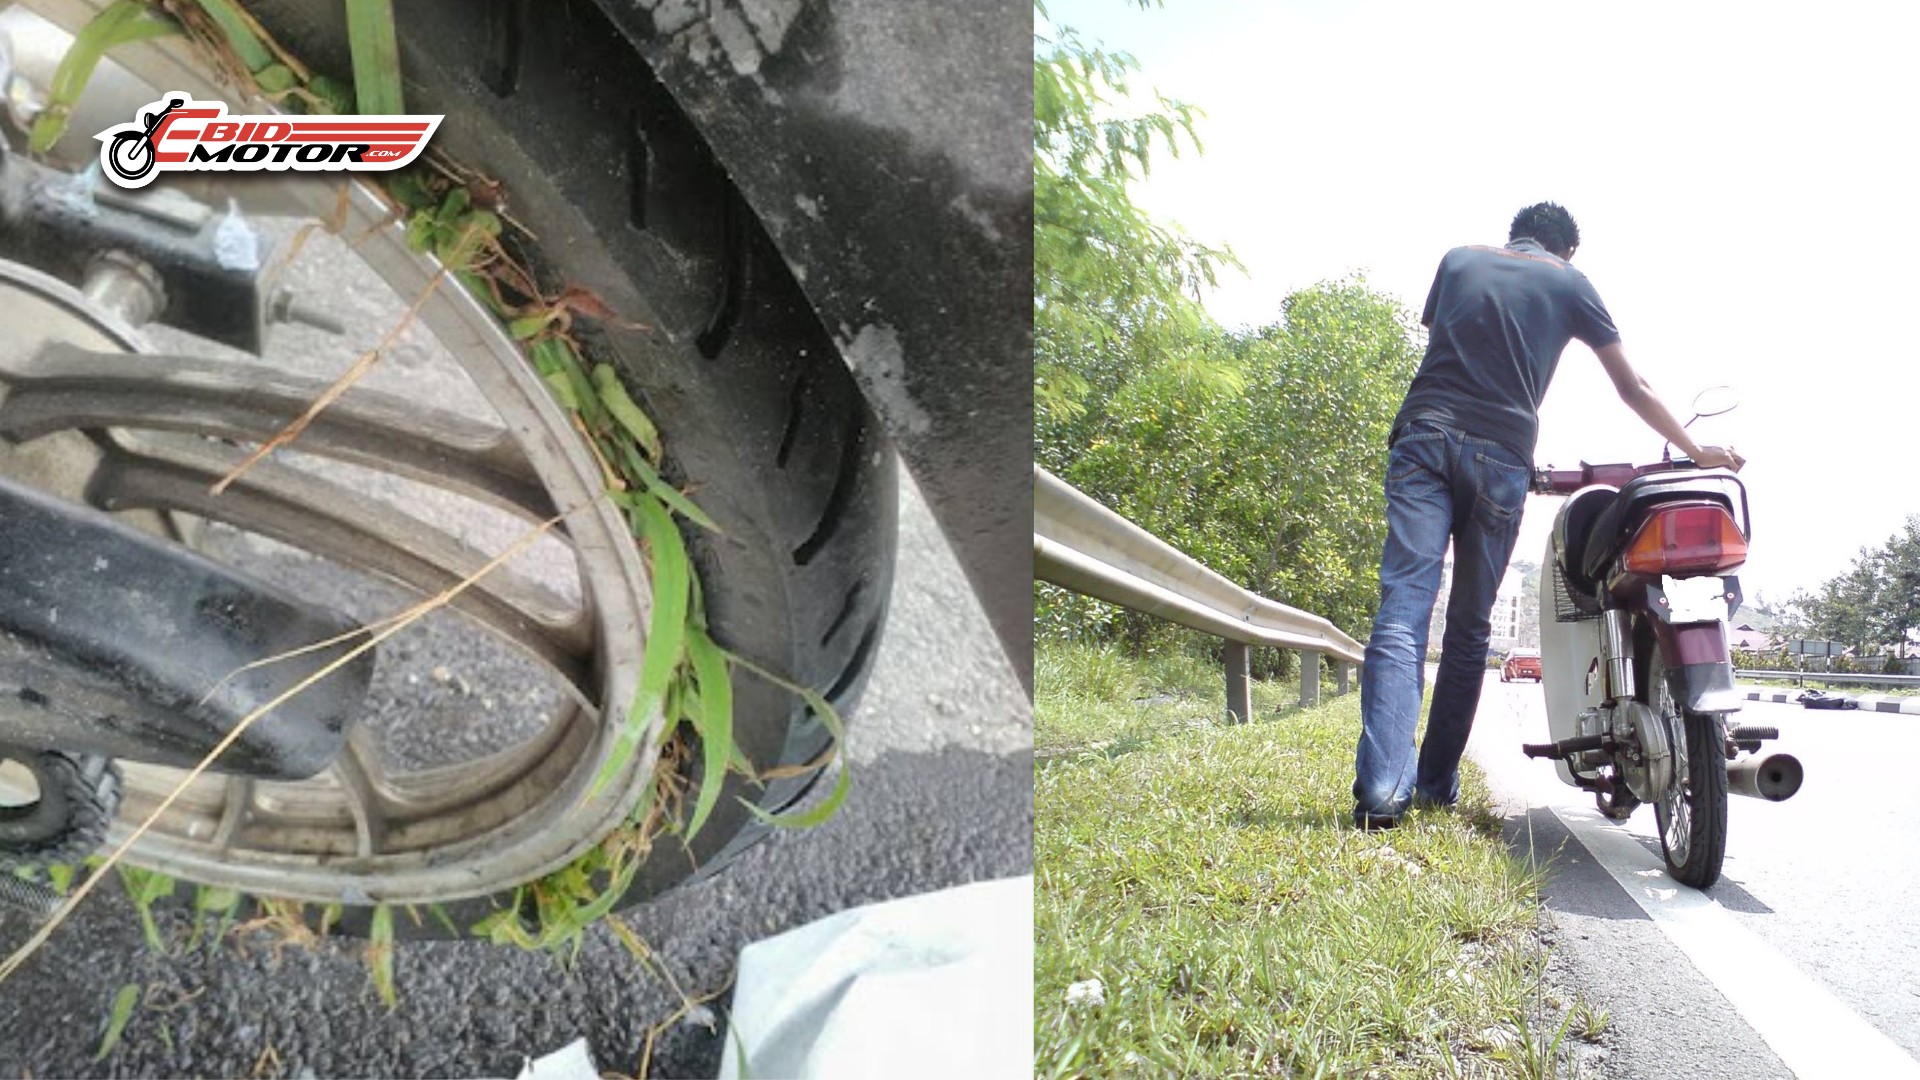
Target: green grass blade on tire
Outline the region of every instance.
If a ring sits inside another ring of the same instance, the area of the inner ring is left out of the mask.
[[[733,705],[729,666],[723,653],[708,635],[704,627],[696,626],[687,637],[687,650],[699,688],[698,705],[692,714],[702,746],[703,767],[698,799],[687,829],[686,842],[691,843],[718,800],[733,753]]]
[[[656,461],[660,459],[662,452],[661,440],[656,427],[632,399],[611,364],[599,363],[592,369],[592,378],[600,400],[610,414],[645,451],[648,457]]]
[[[643,734],[648,720],[659,709],[674,674],[685,654],[687,622],[691,593],[691,567],[684,543],[667,510],[656,500],[644,494],[626,493],[616,501],[627,508],[635,530],[652,554],[652,608],[642,661],[639,687],[613,753],[596,777],[591,791],[597,794],[629,761]]]
[[[391,0],[346,0],[347,19],[356,98],[359,109],[368,114],[404,114],[399,54]]]
[[[741,800],[754,817],[763,823],[773,827],[787,829],[806,829],[816,827],[831,819],[844,803],[850,790],[850,772],[843,761],[839,769],[834,787],[827,798],[813,808],[803,811],[793,811],[776,815],[745,799]]]
[[[705,529],[717,533],[722,531],[700,507],[671,486],[641,457],[638,448],[631,442],[620,443],[622,464],[626,465],[629,477],[672,510]]]
[[[232,0],[195,0],[196,4],[215,22],[234,54],[251,73],[259,73],[273,65],[274,59],[269,48],[254,31],[250,22]]]
[[[772,814],[745,798],[739,799],[757,820],[772,827],[797,829],[814,827],[827,821],[840,809],[850,791],[850,770],[842,753],[834,788],[822,802],[809,810]],[[744,668],[753,674],[798,696],[827,728],[837,748],[844,749],[846,736],[844,724],[837,711],[821,692],[779,677],[736,654],[727,653],[729,661]]]
[[[178,33],[178,26],[169,19],[153,15],[140,0],[114,0],[83,27],[57,67],[50,89],[48,104],[34,121],[29,136],[29,147],[35,153],[46,153],[64,134],[71,111],[89,82],[99,62],[109,50],[125,44]]]

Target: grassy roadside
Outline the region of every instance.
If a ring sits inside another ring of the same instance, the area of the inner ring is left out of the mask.
[[[1036,709],[1036,1073],[1040,1075],[1546,1076],[1564,1073],[1566,1044],[1604,1029],[1606,1019],[1579,1005],[1556,1008],[1544,985],[1534,878],[1503,844],[1480,776],[1471,772],[1460,812],[1419,814],[1391,833],[1361,834],[1349,825],[1352,757],[1359,721],[1357,693],[1313,709],[1274,714],[1288,688],[1267,687],[1254,723],[1227,726],[1217,672],[1200,660],[1129,662],[1111,651],[1041,645]]]
[[[1177,652],[1143,660],[1128,658],[1115,649],[1041,644],[1036,649],[1035,745],[1041,758],[1096,750],[1113,754],[1141,745],[1174,729],[1214,727],[1224,716],[1224,670],[1193,655]],[[1252,683],[1251,704],[1256,716],[1269,718],[1298,708],[1298,680]],[[1332,695],[1332,679],[1322,678],[1322,693]]]

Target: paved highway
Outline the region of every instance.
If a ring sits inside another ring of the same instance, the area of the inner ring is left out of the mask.
[[[1779,726],[1783,737],[1771,746],[1796,754],[1807,767],[1806,784],[1794,798],[1780,805],[1733,797],[1724,877],[1704,897],[1665,878],[1652,807],[1642,807],[1624,826],[1599,821],[1590,795],[1560,784],[1550,763],[1524,758],[1518,746],[1547,739],[1543,694],[1534,683],[1504,684],[1490,671],[1468,753],[1485,769],[1506,816],[1509,841],[1553,862],[1546,890],[1559,975],[1612,1014],[1605,1070],[1620,1078],[1920,1075],[1920,944],[1913,931],[1920,908],[1920,830],[1913,829],[1905,796],[1914,789],[1910,754],[1920,716],[1806,710],[1798,705],[1748,702],[1743,722]]]

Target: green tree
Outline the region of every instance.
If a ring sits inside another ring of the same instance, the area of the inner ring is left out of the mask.
[[[1194,108],[1156,93],[1159,110],[1131,115],[1129,75],[1139,70],[1133,57],[1087,44],[1071,28],[1054,28],[1050,36],[1036,32],[1034,153],[1035,181],[1035,347],[1036,455],[1044,465],[1059,465],[1068,449],[1080,443],[1090,402],[1098,402],[1144,366],[1166,369],[1170,375],[1231,380],[1224,372],[1206,367],[1189,343],[1205,331],[1206,319],[1195,298],[1223,266],[1234,265],[1230,253],[1205,246],[1154,222],[1132,202],[1129,185],[1149,174],[1156,155],[1179,156],[1183,144],[1198,153]],[[1045,5],[1036,3],[1037,25],[1047,25]]]
[[[1806,610],[1811,628],[1820,638],[1839,641],[1863,652],[1870,643],[1880,644],[1877,633],[1880,572],[1884,552],[1862,547],[1848,571],[1825,582],[1818,593],[1807,599]]]
[[[1844,642],[1863,653],[1873,646],[1901,646],[1920,630],[1920,515],[1913,515],[1878,549],[1863,546],[1847,570],[1824,583],[1816,593],[1797,593],[1788,606],[1798,617],[1787,620],[1793,631]]]
[[[1243,334],[1217,333],[1195,343],[1240,375],[1237,387],[1216,380],[1145,377],[1124,382],[1112,396],[1103,421],[1070,465],[1064,477],[1155,534],[1251,591],[1324,615],[1343,627],[1363,627],[1377,605],[1377,564],[1386,526],[1381,483],[1389,426],[1418,360],[1407,314],[1396,302],[1351,279],[1307,288],[1286,299],[1281,322]]]
[[[1151,220],[1132,201],[1130,190],[1160,158],[1200,150],[1194,109],[1159,94],[1143,113],[1128,86],[1136,63],[1046,23],[1044,6],[1037,4],[1035,87],[1035,460],[1107,505],[1247,589],[1316,612],[1357,633],[1377,605],[1377,562],[1384,533],[1383,471],[1387,430],[1418,359],[1407,313],[1357,279],[1315,286],[1288,297],[1276,322],[1257,330],[1228,333],[1207,317],[1197,298],[1223,268],[1238,268],[1229,252],[1196,242]],[[1037,633],[1145,639],[1154,624],[1041,586],[1036,593]]]
[[[1883,644],[1903,644],[1912,632],[1920,630],[1920,515],[1910,515],[1899,532],[1891,537],[1882,552],[1878,566],[1879,584],[1874,612],[1873,630],[1876,640]]]

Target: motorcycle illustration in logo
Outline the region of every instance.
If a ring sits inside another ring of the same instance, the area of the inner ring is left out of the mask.
[[[415,161],[444,116],[440,115],[336,116],[228,115],[223,101],[196,101],[183,92],[171,92],[137,112],[138,119],[97,133],[103,174],[121,187],[140,188],[167,171],[388,171]]]

